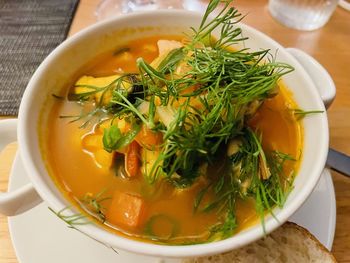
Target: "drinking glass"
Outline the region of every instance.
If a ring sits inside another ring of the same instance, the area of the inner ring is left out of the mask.
[[[116,15],[130,13],[130,12],[150,10],[161,9],[185,9],[189,10],[194,11],[204,12],[206,8],[206,4],[200,0],[102,0],[99,4],[95,12],[98,21],[106,19]]]
[[[314,30],[320,28],[326,24],[330,18],[335,9],[337,5],[339,0],[269,0],[269,10],[272,16],[277,20],[283,24],[289,27],[301,30]]]

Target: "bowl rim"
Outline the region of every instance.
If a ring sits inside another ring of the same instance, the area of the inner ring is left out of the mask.
[[[57,47],[41,64],[32,77],[24,93],[19,112],[18,140],[20,147],[20,153],[31,181],[39,194],[55,211],[59,211],[65,205],[61,200],[52,194],[52,190],[46,185],[31,153],[31,149],[29,146],[30,134],[25,131],[32,125],[32,119],[30,114],[31,102],[35,101],[35,88],[38,80],[47,66],[54,62],[57,57],[82,37],[88,34],[95,32],[100,29],[115,24],[116,28],[119,22],[142,17],[154,20],[154,16],[167,16],[171,14],[177,16],[201,16],[201,14],[196,12],[180,10],[157,10],[151,11],[138,12],[113,18],[105,21],[99,22],[86,28],[69,38]],[[264,233],[262,228],[251,227],[229,238],[222,240],[209,243],[205,243],[190,245],[163,245],[150,243],[126,238],[107,231],[100,227],[89,225],[81,225],[76,227],[89,236],[102,242],[110,246],[145,255],[177,258],[186,257],[203,256],[223,252],[241,247],[262,237]],[[302,188],[297,197],[289,206],[277,211],[276,215],[278,221],[271,217],[265,218],[265,228],[267,233],[271,232],[287,220],[304,202],[311,193],[318,181],[325,164],[328,151],[328,124],[326,114],[322,114],[321,121],[323,136],[319,146],[317,165],[313,164],[314,168],[307,185]],[[285,56],[299,66],[296,70],[299,70],[302,75],[310,84],[310,88],[315,96],[319,96],[315,87],[310,77],[294,57],[286,52],[280,44],[263,33],[243,23],[238,24],[242,29],[267,40],[273,45],[278,47],[280,52],[284,52]],[[321,99],[319,98],[320,105],[323,105]],[[43,162],[41,155],[39,159]]]

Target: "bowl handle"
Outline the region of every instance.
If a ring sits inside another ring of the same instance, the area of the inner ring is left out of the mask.
[[[315,85],[318,91],[320,96],[324,103],[326,108],[329,108],[333,101],[335,97],[336,93],[336,89],[333,80],[325,68],[316,60],[311,56],[299,49],[293,48],[286,48],[287,51],[298,61],[308,74],[311,78]]]
[[[350,3],[348,1],[344,0],[340,0],[338,4],[340,5],[338,6],[340,6],[346,10],[350,11]]]
[[[29,183],[13,191],[4,193],[0,191],[0,213],[9,216],[17,215],[22,213],[34,207],[43,201],[40,196],[39,196],[31,183]],[[0,151],[8,144],[12,142],[16,141],[17,133],[17,119],[9,119],[5,120],[0,120]]]

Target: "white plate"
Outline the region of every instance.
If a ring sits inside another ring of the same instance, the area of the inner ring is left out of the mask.
[[[104,246],[76,231],[68,228],[63,221],[59,219],[47,209],[47,204],[43,203],[35,208],[21,215],[13,217],[8,217],[10,232],[14,248],[18,259],[20,263],[48,263],[77,262],[92,263],[141,262],[145,263],[152,262],[163,262],[170,263],[181,262],[178,260],[165,260],[138,255],[118,250],[118,254]],[[334,235],[336,218],[336,209],[334,189],[332,179],[329,171],[325,169],[317,186],[311,195],[301,208],[290,218],[290,220],[306,228],[312,233],[329,249],[331,249]],[[9,190],[15,189],[29,182],[22,164],[19,154],[17,154],[12,168],[9,185]]]

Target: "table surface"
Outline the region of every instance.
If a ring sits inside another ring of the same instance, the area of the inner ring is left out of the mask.
[[[350,58],[350,12],[338,7],[328,24],[321,29],[309,32],[303,32],[287,28],[276,22],[269,14],[267,7],[267,1],[263,0],[248,1],[236,0],[234,5],[243,13],[247,15],[243,22],[252,26],[268,35],[286,47],[295,47],[305,51],[317,59],[329,72],[333,78],[337,88],[337,96],[334,102],[328,111],[330,130],[330,146],[349,155],[350,155],[350,77],[350,68],[349,64]],[[335,172],[332,172],[336,195],[337,207],[337,221],[335,237],[332,251],[339,262],[350,262],[350,178],[347,178]],[[97,0],[81,0],[70,30],[69,35],[73,35],[80,30],[96,22],[93,13],[99,1]],[[7,224],[7,217],[0,215],[0,263],[11,263],[18,262],[12,246]],[[8,182],[8,177],[11,165],[12,159],[17,148],[16,144],[12,144],[4,150],[0,156],[0,191],[6,191]]]

